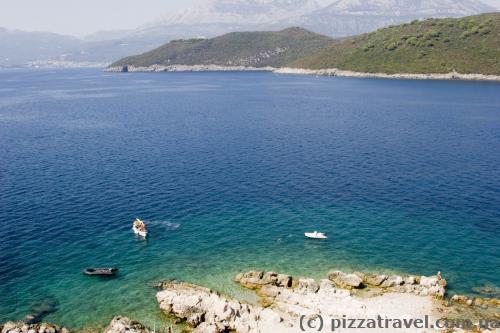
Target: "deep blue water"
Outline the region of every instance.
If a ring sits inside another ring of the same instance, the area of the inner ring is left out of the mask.
[[[106,323],[115,314],[128,315],[149,324],[159,320],[151,284],[157,279],[174,278],[200,283],[233,294],[245,294],[230,279],[237,271],[258,268],[319,277],[334,268],[433,274],[440,269],[450,282],[452,291],[470,293],[472,287],[490,284],[500,286],[500,90],[499,83],[326,78],[246,73],[107,74],[97,70],[2,70],[0,79],[0,321],[23,318],[33,302],[48,299],[57,301],[57,310],[45,319],[74,327]],[[118,265],[120,276],[110,280],[89,278],[80,274],[83,267]],[[139,241],[131,231],[131,223],[136,216],[150,222],[150,239]],[[303,239],[303,231],[327,231],[330,240],[319,242]]]

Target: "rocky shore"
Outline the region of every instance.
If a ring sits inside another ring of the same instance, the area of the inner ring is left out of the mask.
[[[22,321],[17,322],[7,322],[3,324],[0,324],[0,332],[3,333],[68,333],[71,331],[66,328],[51,324],[47,323],[28,324]]]
[[[163,281],[154,286],[159,289],[156,295],[159,308],[166,314],[189,326],[194,333],[221,333],[226,332],[249,333],[283,333],[309,331],[320,331],[318,325],[323,325],[323,331],[348,332],[447,332],[500,332],[500,300],[495,298],[484,298],[456,295],[446,298],[446,281],[439,271],[435,276],[391,275],[356,272],[344,272],[335,270],[328,273],[324,279],[317,280],[273,272],[253,271],[237,274],[233,280],[244,288],[254,290],[258,296],[258,302],[241,301],[202,286],[176,281]],[[26,321],[8,322],[0,326],[0,333],[70,333],[67,328],[45,323],[33,323]],[[151,333],[144,325],[123,316],[116,316],[102,332],[107,333]],[[379,326],[357,329],[331,326],[349,319],[355,319],[364,323],[389,320],[393,323],[419,320],[431,326],[386,326],[381,330]],[[441,329],[431,325],[442,320],[454,323],[458,320],[468,320],[471,326],[466,329],[458,328]],[[487,286],[480,288],[483,292],[494,295],[497,290],[493,287]],[[485,319],[490,323],[489,329],[483,326]]]
[[[67,328],[48,323],[41,323],[31,324],[21,321],[16,322],[8,322],[0,325],[0,332],[3,333],[69,333],[73,332]],[[131,320],[126,317],[118,316],[113,319],[103,332],[104,333],[149,333],[149,330],[144,326],[138,322]]]
[[[274,73],[283,74],[313,75],[318,76],[356,77],[357,78],[374,78],[397,79],[437,80],[456,80],[479,81],[500,81],[500,76],[496,75],[472,74],[465,74],[454,72],[448,73],[414,74],[404,73],[396,74],[374,73],[359,72],[336,69],[337,68],[315,70],[295,68],[280,68],[273,71]]]
[[[256,291],[260,298],[258,304],[251,304],[239,301],[206,288],[183,282],[168,281],[158,285],[161,289],[156,296],[160,309],[185,321],[193,328],[193,332],[223,332],[234,331],[242,333],[263,332],[301,332],[305,323],[316,323],[320,315],[323,323],[328,323],[345,318],[355,318],[367,321],[379,318],[403,319],[424,319],[433,324],[439,319],[466,316],[477,326],[481,317],[494,318],[499,306],[489,300],[486,314],[484,306],[478,310],[473,304],[449,301],[443,298],[446,292],[446,281],[439,272],[436,276],[410,276],[365,274],[360,272],[347,273],[339,271],[330,272],[327,279],[316,280],[307,278],[295,278],[289,275],[260,271],[252,271],[236,275],[235,281],[242,286]],[[336,328],[338,332],[425,332],[444,331],[433,328],[423,329],[417,327],[403,328],[388,327],[384,329],[365,329],[359,330]],[[494,332],[475,327],[475,332]],[[448,332],[463,332],[459,328]]]
[[[259,71],[272,72],[278,74],[287,74],[344,77],[368,78],[403,79],[430,80],[455,80],[478,81],[500,81],[500,75],[468,74],[464,74],[455,72],[447,73],[415,74],[403,73],[395,74],[358,72],[336,69],[337,68],[313,70],[309,69],[291,68],[258,67],[240,66],[201,65],[153,65],[148,67],[122,66],[109,67],[104,70],[107,72],[218,72],[241,71]]]
[[[276,68],[268,67],[259,67],[237,66],[204,65],[167,65],[169,66],[161,65],[153,65],[148,67],[123,66],[111,67],[106,68],[105,71],[110,72],[217,72],[240,71],[274,71]]]

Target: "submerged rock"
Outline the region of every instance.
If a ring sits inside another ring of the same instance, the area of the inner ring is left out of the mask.
[[[55,312],[57,309],[58,303],[55,298],[49,298],[34,302],[31,305],[29,314],[25,316],[24,322],[31,324],[41,322],[44,317],[51,313]]]
[[[500,295],[500,288],[497,287],[492,285],[483,285],[485,286],[471,288],[474,292],[490,296],[493,296]]]

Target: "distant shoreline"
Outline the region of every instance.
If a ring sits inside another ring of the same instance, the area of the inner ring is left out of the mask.
[[[137,66],[117,66],[109,67],[104,70],[107,72],[217,72],[240,71],[255,71],[264,72],[262,71],[271,72],[277,70],[277,68],[271,67],[263,67],[241,66],[232,66],[210,65],[201,65],[154,65],[145,67]]]
[[[448,73],[436,73],[422,74],[400,73],[396,74],[376,73],[360,72],[337,69],[336,68],[312,70],[313,69],[290,68],[286,67],[282,68],[266,67],[236,66],[206,65],[154,65],[146,67],[126,66],[119,66],[109,67],[104,70],[107,72],[223,72],[238,71],[261,72],[270,72],[278,74],[312,75],[317,76],[330,76],[343,77],[366,78],[401,79],[426,80],[452,80],[475,81],[500,81],[500,75],[470,74],[466,74],[454,72]]]
[[[476,81],[500,81],[500,75],[470,74],[464,74],[455,72],[447,73],[438,73],[420,74],[402,73],[394,74],[378,73],[358,72],[346,70],[342,70],[334,68],[330,69],[323,69],[315,70],[295,68],[280,68],[272,72],[279,74],[291,74],[306,75],[327,76],[348,77],[363,78],[374,78],[397,79],[431,80],[453,80]]]

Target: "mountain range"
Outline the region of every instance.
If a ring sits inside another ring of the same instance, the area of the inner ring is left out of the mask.
[[[168,13],[151,23],[129,31],[108,31],[95,33],[82,39],[54,34],[25,32],[0,29],[0,66],[18,65],[37,60],[49,60],[111,62],[128,55],[140,53],[154,48],[174,39],[199,37],[208,38],[235,31],[250,31],[279,30],[292,26],[300,26],[312,31],[334,37],[350,36],[374,30],[384,26],[425,18],[459,17],[498,10],[476,0],[338,0],[327,3],[319,3],[315,0],[204,0],[188,8]]]
[[[190,8],[171,13],[149,25],[139,29],[136,33],[149,34],[161,31],[165,32],[182,27],[193,35],[218,34],[238,30],[263,30],[271,28],[284,28],[290,26],[301,26],[312,31],[334,37],[339,37],[358,34],[371,31],[389,24],[396,24],[417,19],[433,17],[437,18],[466,16],[475,14],[495,11],[495,9],[477,0],[337,0],[325,6],[320,6],[316,0],[205,0]]]

